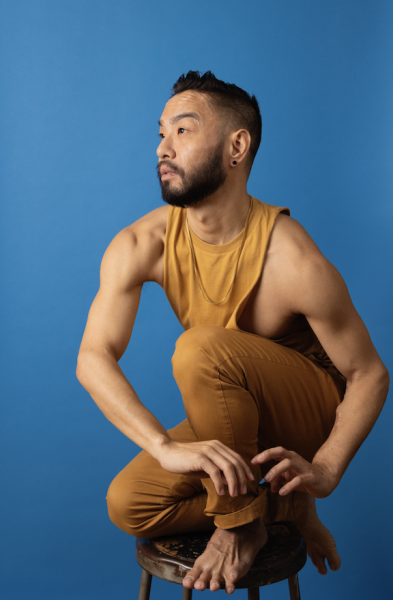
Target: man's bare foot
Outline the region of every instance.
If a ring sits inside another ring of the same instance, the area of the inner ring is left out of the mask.
[[[217,528],[213,534],[203,554],[196,560],[193,568],[183,580],[183,585],[188,588],[194,588],[198,590],[205,590],[209,585],[211,592],[220,589],[220,584],[224,581],[227,594],[233,593],[236,581],[247,574],[258,552],[267,542],[267,531],[261,518],[240,527],[225,530]]]
[[[324,575],[328,572],[325,564],[325,558],[327,559],[329,566],[332,571],[338,570],[341,564],[341,560],[336,548],[335,540],[330,532],[322,523],[318,517],[314,498],[307,494],[308,510],[307,520],[305,524],[297,527],[305,539],[307,546],[307,551],[313,563],[317,568],[319,573]]]

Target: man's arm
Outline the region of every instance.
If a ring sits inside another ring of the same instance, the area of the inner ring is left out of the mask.
[[[230,494],[237,495],[236,489],[242,490],[247,479],[253,479],[252,472],[239,455],[217,441],[200,442],[193,444],[180,444],[170,439],[166,431],[154,416],[142,403],[119,367],[118,362],[128,345],[137,312],[143,283],[155,279],[155,272],[161,261],[164,244],[160,238],[153,235],[143,226],[129,227],[118,234],[106,251],[102,261],[100,276],[100,289],[91,307],[78,358],[77,377],[109,420],[129,438],[156,458],[165,469],[171,472],[191,473],[195,476],[212,478],[218,493],[224,493],[223,481],[227,481]]]
[[[142,285],[146,281],[151,265],[154,261],[154,249],[151,256],[138,247],[138,236],[133,230],[125,229],[116,236],[104,254],[100,272],[100,288],[90,310],[78,357],[77,376],[82,385],[86,388],[107,418],[128,437],[142,447],[158,444],[167,437],[165,431],[151,413],[143,406],[134,390],[121,371],[118,362],[126,349],[130,339],[139,303]],[[156,253],[160,252],[157,246]],[[139,422],[139,427],[134,426]]]
[[[284,286],[294,314],[304,314],[325,350],[337,368],[347,379],[346,393],[336,412],[336,420],[330,436],[316,454],[311,465],[295,453],[282,448],[270,449],[254,458],[252,462],[259,463],[274,459],[279,462],[264,478],[272,484],[272,489],[284,495],[296,489],[307,492],[316,497],[326,497],[334,490],[355,454],[371,430],[383,406],[388,390],[389,376],[371,341],[367,329],[353,306],[344,282],[337,270],[325,259],[303,228],[292,220],[286,219],[278,235],[281,239],[281,246],[287,257],[286,264],[280,275],[284,293]]]

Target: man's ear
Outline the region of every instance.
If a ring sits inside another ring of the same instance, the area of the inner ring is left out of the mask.
[[[246,129],[242,129],[232,133],[230,139],[230,154],[229,159],[231,168],[236,168],[239,164],[245,160],[250,148],[251,138],[250,134]]]

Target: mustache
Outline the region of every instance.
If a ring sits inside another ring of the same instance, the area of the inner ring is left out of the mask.
[[[184,175],[184,171],[181,169],[174,166],[170,161],[164,160],[163,160],[156,165],[156,172],[159,179],[161,182],[161,174],[160,170],[162,166],[167,166],[172,171],[175,173],[179,174],[183,179]]]

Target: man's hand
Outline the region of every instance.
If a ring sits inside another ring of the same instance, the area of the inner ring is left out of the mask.
[[[266,450],[262,453],[255,456],[252,460],[252,464],[261,464],[273,460],[279,462],[265,475],[264,479],[271,484],[271,489],[274,493],[278,491],[280,495],[286,495],[295,490],[308,493],[312,496],[318,498],[323,498],[329,496],[336,487],[338,483],[325,465],[317,462],[310,463],[295,452],[289,451],[282,447],[277,447]]]
[[[247,480],[254,481],[254,476],[242,457],[219,441],[215,440],[189,443],[181,443],[170,440],[162,446],[159,461],[164,470],[174,473],[180,473],[200,478],[211,477],[218,495],[225,495],[224,485],[228,486],[229,494],[233,497],[247,493]]]

